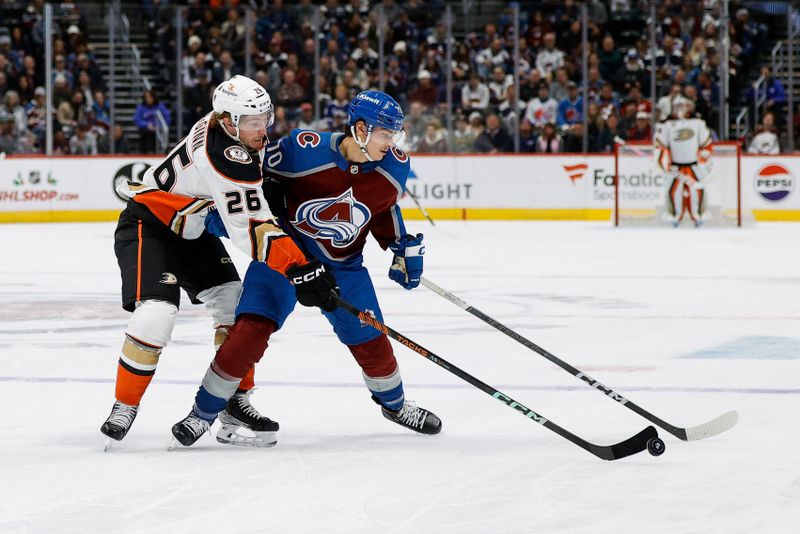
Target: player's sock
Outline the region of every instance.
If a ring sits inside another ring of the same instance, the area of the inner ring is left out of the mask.
[[[118,364],[115,394],[117,400],[127,405],[138,406],[155,372],[161,351],[161,347],[150,345],[127,335]]]
[[[239,385],[237,392],[248,392],[254,388],[254,366],[248,370],[246,375],[242,379]]]
[[[381,335],[371,340],[357,345],[347,346],[361,367],[364,380],[374,399],[382,405],[391,410],[401,409],[404,400],[402,380],[397,363],[387,336]]]

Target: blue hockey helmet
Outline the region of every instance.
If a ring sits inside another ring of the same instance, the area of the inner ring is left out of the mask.
[[[354,126],[360,120],[364,121],[368,127],[378,127],[397,132],[403,129],[404,116],[401,107],[393,98],[384,92],[373,90],[361,91],[351,102],[348,111],[348,126]]]

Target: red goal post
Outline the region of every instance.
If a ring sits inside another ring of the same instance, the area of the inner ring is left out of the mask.
[[[650,142],[632,141],[614,145],[614,186],[615,190],[613,216],[615,226],[665,225],[669,223],[667,216],[666,199],[667,187],[671,181],[657,164],[654,147]],[[705,196],[704,224],[718,226],[738,226],[754,220],[752,212],[743,205],[741,163],[742,154],[741,143],[733,141],[718,141],[712,145],[711,168],[707,176],[701,181]]]

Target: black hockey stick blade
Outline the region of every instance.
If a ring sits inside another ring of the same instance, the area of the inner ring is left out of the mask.
[[[332,293],[334,300],[338,306],[358,318],[362,323],[367,324],[427,359],[517,411],[527,418],[543,426],[603,460],[616,460],[647,450],[654,456],[660,455],[665,449],[654,427],[650,426],[629,439],[614,445],[605,446],[593,444],[574,434],[473,376],[379,321],[374,317],[340,298],[337,293]]]
[[[615,445],[603,447],[596,447],[600,450],[593,452],[598,456],[606,460],[614,460],[626,457],[643,451],[648,448],[648,444],[655,438],[658,438],[657,430],[651,425],[632,437]]]

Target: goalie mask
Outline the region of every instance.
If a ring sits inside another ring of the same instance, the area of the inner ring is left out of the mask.
[[[690,117],[691,112],[693,108],[693,104],[691,100],[681,95],[677,95],[672,102],[672,110],[675,117],[679,119],[685,119]]]

